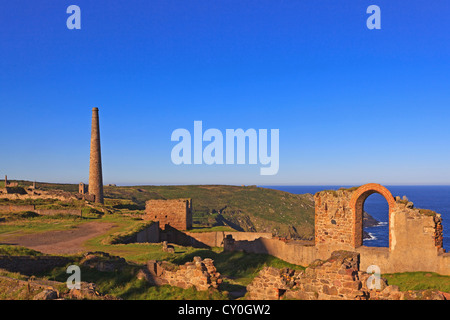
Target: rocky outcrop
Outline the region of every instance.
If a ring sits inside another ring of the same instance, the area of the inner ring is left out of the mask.
[[[51,300],[58,299],[59,297],[59,292],[53,289],[46,289],[42,291],[35,296],[34,296],[33,300]]]
[[[28,278],[18,279],[5,276],[0,276],[0,295],[8,296],[18,300],[118,300],[118,298],[112,296],[100,294],[97,290],[95,284],[91,283],[83,282],[80,283],[80,289],[67,289],[65,283],[43,279],[38,279],[33,276]]]

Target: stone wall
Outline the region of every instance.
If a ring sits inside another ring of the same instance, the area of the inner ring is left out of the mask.
[[[185,246],[202,247],[224,247],[224,238],[230,235],[235,239],[241,241],[252,241],[259,238],[264,238],[269,239],[273,237],[271,233],[243,232],[226,232],[222,231],[208,232],[178,232],[175,230],[168,232],[172,234],[165,233],[163,240]]]
[[[276,300],[281,298],[307,300],[367,300],[371,299],[382,300],[393,300],[414,299],[418,297],[418,293],[408,292],[400,292],[396,286],[389,286],[386,280],[381,278],[378,286],[371,278],[368,282],[371,275],[359,270],[359,253],[346,251],[335,251],[328,260],[317,260],[303,271],[288,269],[279,269],[265,266],[247,287],[247,298],[251,300]],[[437,290],[429,293],[429,299],[445,300],[445,296]],[[368,287],[368,283],[375,286]]]
[[[147,242],[152,243],[156,243],[165,241],[171,243],[183,246],[190,246],[198,248],[223,247],[224,245],[224,240],[228,235],[239,241],[252,241],[260,238],[269,239],[273,238],[271,233],[243,232],[226,232],[222,231],[202,232],[196,232],[180,231],[174,228],[167,226],[165,230],[159,230],[159,222],[157,222],[148,228],[140,232],[125,242],[127,243],[136,242],[143,243]]]
[[[1,205],[0,208],[0,212],[9,212],[11,213],[16,212],[31,211],[35,211],[35,206],[33,205]]]
[[[13,200],[37,199],[55,199],[63,201],[74,200],[78,199],[76,195],[69,192],[58,190],[48,190],[48,191],[30,188],[25,188],[27,189],[22,188],[26,193],[6,193],[4,188],[0,190],[0,198],[3,198]]]
[[[163,231],[169,226],[178,230],[186,230],[192,228],[192,199],[173,199],[171,200],[150,200],[146,202],[146,219],[154,221],[158,221],[160,223],[160,227]]]
[[[442,219],[440,215],[430,210],[416,209],[411,207],[411,202],[407,203],[397,200],[394,208],[390,216],[389,227],[391,235],[390,247],[382,254],[378,251],[362,246],[355,249],[361,253],[361,267],[364,268],[373,264],[379,265],[382,271],[386,273],[397,272],[420,271],[431,271],[446,275],[450,275],[450,254],[445,252],[442,246]]]
[[[272,300],[284,297],[293,299],[314,300],[347,299],[356,300],[365,299],[368,295],[362,288],[362,283],[358,275],[359,254],[345,251],[339,251],[333,253],[331,257],[325,261],[317,261],[303,271],[299,271],[288,269],[278,269],[271,267],[264,268],[256,278],[247,287],[248,299],[264,300],[268,299]]]
[[[37,210],[33,210],[40,215],[52,216],[53,215],[69,215],[82,216],[82,210],[80,209],[35,209]]]
[[[64,208],[58,209],[37,209],[36,210],[35,205],[1,205],[0,208],[0,212],[8,212],[12,213],[17,212],[31,211],[36,213],[40,215],[59,215],[57,214],[72,215],[81,216],[82,210],[80,209],[68,209]]]
[[[319,192],[314,195],[315,203],[315,244],[318,246],[333,246],[348,247],[349,250],[353,241],[353,227],[354,223],[352,213],[349,208],[349,204],[351,197],[351,193],[344,190],[340,190],[336,191],[332,190],[330,191],[323,191]]]
[[[214,261],[208,258],[203,260],[199,257],[194,257],[193,262],[188,262],[183,265],[175,266],[168,263],[154,260],[148,261],[146,269],[144,269],[138,274],[138,278],[146,280],[153,285],[164,285],[166,284],[179,287],[186,289],[190,287],[195,287],[198,291],[207,290],[210,288],[217,288],[222,281],[220,274],[217,271],[213,263]]]
[[[154,223],[144,230],[143,230],[136,234],[136,240],[131,242],[145,243],[156,243],[160,242],[159,224],[160,223],[156,222]]]
[[[230,247],[229,245],[224,248],[227,251],[242,251],[250,253],[260,253],[272,255],[290,263],[303,266],[309,265],[313,261],[317,259],[317,248],[315,247],[313,242],[305,241],[298,241],[294,240],[286,241],[275,238],[268,239],[264,238],[259,238],[252,241],[243,240],[241,241],[235,241]]]

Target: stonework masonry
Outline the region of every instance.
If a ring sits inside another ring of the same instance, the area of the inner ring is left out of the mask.
[[[101,157],[100,134],[99,121],[98,108],[93,108],[92,113],[91,143],[90,150],[90,160],[89,183],[89,194],[95,196],[95,202],[100,203],[104,203],[103,196],[103,187],[102,166]]]
[[[0,208],[0,212],[11,212],[9,213],[18,212],[31,211],[35,211],[35,206],[33,205],[1,205]]]
[[[35,187],[24,188],[22,187],[9,187],[5,188],[0,188],[0,198],[5,199],[14,200],[37,199],[54,199],[62,201],[79,200],[84,200],[94,202],[96,196],[85,193],[84,195],[80,193],[76,194],[67,191],[59,190],[42,190]]]
[[[192,228],[192,199],[173,199],[171,200],[150,200],[146,202],[146,219],[154,221],[158,221],[161,229],[164,230],[170,227],[180,231]]]
[[[202,243],[209,247],[224,247],[224,239],[228,236],[230,236],[237,241],[245,240],[252,241],[261,238],[269,239],[273,237],[271,233],[255,232],[236,232],[218,231],[216,232],[185,232],[186,236],[189,238],[195,239],[195,241]]]
[[[82,182],[80,183],[79,184],[79,191],[78,193],[83,195],[87,193],[87,186]]]
[[[185,263],[184,265],[176,266],[161,261],[151,260],[147,262],[147,267],[138,274],[138,278],[146,280],[153,285],[164,285],[166,284],[179,287],[186,289],[190,287],[195,287],[198,291],[208,290],[210,287],[216,289],[222,281],[220,273],[218,273],[214,265],[214,261],[208,258],[203,260],[199,257],[194,257],[193,261]]]
[[[0,205],[0,212],[10,213],[25,212],[25,211],[34,212],[40,215],[50,216],[55,215],[61,214],[64,215],[70,215],[81,216],[82,214],[82,210],[80,209],[36,209],[35,205]]]
[[[276,300],[281,298],[307,300],[398,300],[423,298],[424,292],[402,292],[395,286],[389,286],[385,280],[380,278],[378,283],[371,278],[372,275],[360,270],[359,265],[359,253],[346,251],[336,251],[331,254],[331,257],[325,260],[316,260],[304,270],[280,269],[265,266],[247,287],[247,297],[251,300]],[[445,300],[445,295],[436,290],[427,292],[428,299]]]

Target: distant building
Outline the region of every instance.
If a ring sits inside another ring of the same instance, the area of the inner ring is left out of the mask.
[[[86,194],[87,194],[87,186],[82,182],[80,182],[79,185],[79,189],[78,193],[83,195]]]

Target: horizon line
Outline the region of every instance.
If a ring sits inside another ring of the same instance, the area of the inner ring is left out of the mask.
[[[143,186],[185,186],[208,185],[243,186],[271,187],[290,187],[288,186],[295,187],[333,186],[340,187],[346,187],[361,186],[368,183],[377,183],[386,186],[450,186],[450,183],[383,183],[377,182],[355,183],[345,183],[341,184],[331,183],[314,183],[290,184],[280,183],[268,184],[246,183],[130,183],[105,183],[102,185],[107,186],[113,184],[120,187]],[[70,184],[77,185],[80,183],[70,182],[56,182],[42,181],[19,179],[9,179],[8,177],[8,181],[20,181],[33,183],[34,182],[38,183],[51,184]]]

